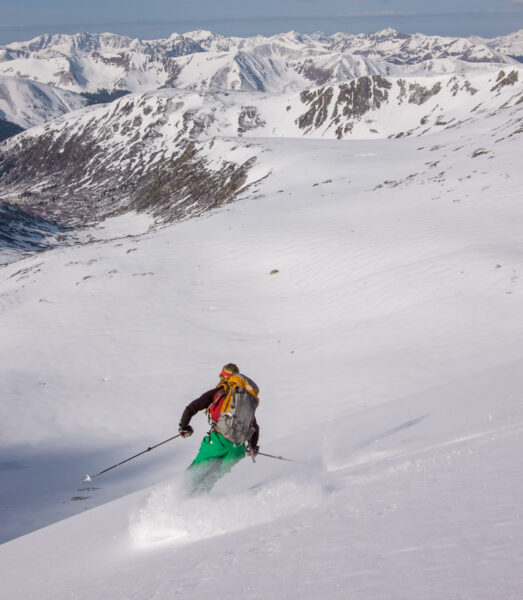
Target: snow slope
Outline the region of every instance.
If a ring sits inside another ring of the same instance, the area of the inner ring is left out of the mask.
[[[87,244],[57,248],[0,268],[0,371],[4,390],[0,411],[2,544],[2,591],[9,599],[117,598],[301,598],[518,600],[523,587],[519,566],[523,545],[521,518],[523,320],[521,316],[523,256],[519,116],[516,107],[424,137],[384,140],[238,139],[236,152],[249,152],[253,142],[261,146],[259,169],[271,173],[236,202],[192,220],[133,236],[130,226],[146,230],[131,214],[84,233]],[[98,490],[82,490],[81,479],[173,435],[185,404],[215,383],[219,367],[233,359],[261,385],[261,450],[309,462],[311,467],[259,457],[256,465],[244,460],[205,498],[185,500],[180,489],[184,471],[207,428],[203,415],[193,420],[198,433],[189,440],[176,440],[95,480]]]
[[[521,398],[512,393],[522,385],[522,361],[477,376],[353,415],[343,423],[329,422],[328,435],[317,435],[308,453],[318,453],[322,443],[338,457],[333,463],[324,449],[324,468],[284,466],[258,460],[256,467],[242,464],[230,478],[228,490],[222,485],[212,496],[189,501],[181,498],[176,480],[131,495],[1,546],[4,589],[10,598],[69,598],[300,598],[438,598],[519,599],[523,582],[519,567],[522,548],[521,505]],[[261,486],[248,489],[245,484],[255,468],[258,478],[268,478]],[[31,560],[32,581],[22,576]],[[286,443],[289,453],[297,445]]]
[[[6,120],[15,123],[23,128],[29,128],[83,107],[87,104],[86,100],[77,94],[58,88],[18,77],[9,77],[0,75],[0,119]]]

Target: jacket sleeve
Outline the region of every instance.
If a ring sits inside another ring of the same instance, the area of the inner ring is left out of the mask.
[[[219,388],[215,388],[204,393],[198,399],[194,400],[187,405],[183,413],[179,423],[179,429],[181,430],[186,428],[189,424],[193,416],[199,411],[207,409],[211,404],[213,400],[214,396],[218,389]]]

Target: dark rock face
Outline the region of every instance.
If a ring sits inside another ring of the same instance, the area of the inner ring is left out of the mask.
[[[332,70],[324,69],[316,65],[312,59],[309,59],[300,64],[295,66],[294,68],[297,73],[303,75],[308,80],[319,86],[323,86],[330,80],[333,75]]]
[[[381,76],[373,76],[352,81],[348,84],[340,85],[341,93],[338,99],[336,109],[341,111],[341,115],[346,116],[360,117],[372,109],[379,108],[389,98],[388,91],[392,86],[390,82]]]
[[[129,208],[150,213],[159,220],[166,222],[177,221],[198,215],[234,200],[237,192],[246,182],[249,170],[255,162],[253,158],[240,165],[230,162],[226,163],[218,173],[207,169],[205,160],[200,157],[195,143],[190,143],[180,155],[169,160],[159,168],[152,171],[137,180],[136,187],[130,198]]]
[[[433,87],[429,89],[417,84],[409,84],[409,97],[408,102],[412,104],[420,105],[425,103],[428,99],[437,94],[441,91],[442,87],[441,83],[437,82]]]
[[[376,129],[369,126],[375,118],[371,113],[385,106],[397,111],[403,105],[405,111],[409,110],[408,105],[422,106],[438,96],[442,98],[442,104],[437,106],[438,114],[434,114],[434,107],[419,121],[420,126],[428,124],[432,113],[431,125],[437,127],[450,126],[456,119],[445,112],[445,96],[449,93],[453,96],[473,96],[479,92],[466,77],[460,74],[427,84],[401,78],[387,78],[380,75],[361,77],[346,83],[301,92],[300,100],[308,109],[296,119],[297,126],[305,134],[334,132],[337,139],[343,139],[352,133],[356,124],[365,122],[369,133],[379,133]],[[518,71],[507,73],[501,71],[491,92],[497,96],[504,87],[518,85]],[[396,131],[388,137],[400,137],[423,133],[429,130],[421,130],[414,124],[408,131]]]
[[[329,113],[330,106],[333,96],[333,87],[329,87],[311,91],[304,91],[300,96],[303,103],[310,105],[309,110],[298,118],[297,122],[300,129],[307,131],[321,127],[327,120]]]
[[[242,106],[239,116],[238,121],[238,135],[241,136],[249,131],[265,126],[266,124],[255,106]]]
[[[491,89],[492,92],[501,90],[504,86],[513,86],[517,83],[519,79],[519,75],[518,71],[512,71],[507,74],[501,70],[498,76],[496,85]]]
[[[132,58],[130,54],[125,52],[120,52],[115,56],[107,57],[98,52],[94,52],[90,54],[94,62],[99,62],[106,65],[111,66],[121,67],[125,72],[129,72],[131,64]]]
[[[371,110],[378,108],[389,99],[389,91],[392,86],[388,80],[380,76],[372,76],[359,78],[348,83],[339,85],[335,88],[328,87],[313,91],[303,91],[300,97],[302,102],[310,106],[309,110],[297,119],[297,123],[300,129],[306,132],[328,125],[335,126],[336,136],[339,140],[353,129],[354,123],[358,121]]]
[[[161,221],[168,222],[188,218],[234,200],[237,192],[246,182],[249,169],[253,166],[255,159],[250,159],[241,164],[224,161],[220,170],[208,169],[206,159],[200,154],[202,146],[191,142],[180,148],[180,152],[161,162],[153,168],[139,167],[128,171],[120,165],[114,167],[105,159],[99,145],[87,131],[65,140],[46,135],[20,145],[17,153],[0,154],[0,194],[17,195],[17,203],[32,215],[67,226],[78,226],[134,210],[148,212]],[[89,185],[85,185],[86,173],[90,179]],[[28,191],[35,187],[38,191]]]

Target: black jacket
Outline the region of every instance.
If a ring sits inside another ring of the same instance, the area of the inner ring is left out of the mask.
[[[189,403],[186,407],[182,415],[179,425],[180,430],[185,429],[189,424],[193,416],[198,412],[207,409],[212,404],[215,394],[219,391],[220,387],[218,387],[204,393],[198,398]],[[253,425],[254,431],[249,442],[250,446],[255,447],[258,445],[259,433],[259,427],[254,417]]]

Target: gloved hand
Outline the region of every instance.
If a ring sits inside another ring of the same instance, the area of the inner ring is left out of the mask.
[[[179,434],[184,438],[190,437],[194,432],[192,426],[188,425],[184,428],[179,429]]]
[[[246,446],[245,450],[247,455],[256,457],[255,456],[258,454],[259,450],[259,446],[254,446],[246,445]]]

